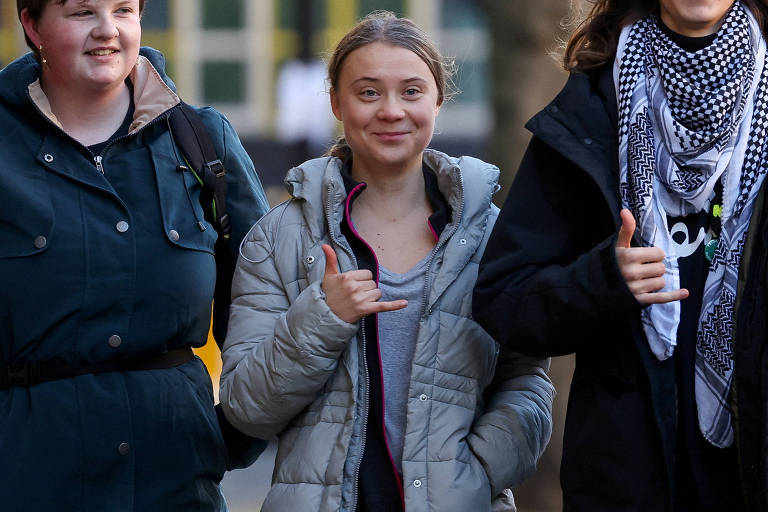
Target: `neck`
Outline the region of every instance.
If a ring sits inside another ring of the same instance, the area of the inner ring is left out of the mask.
[[[358,166],[356,160],[353,159],[352,175],[355,179],[366,183],[366,189],[357,202],[361,202],[366,206],[383,213],[389,212],[396,217],[401,216],[416,208],[422,208],[427,200],[421,165],[421,161],[409,170],[397,173],[393,172],[371,172],[365,166]]]
[[[42,75],[41,86],[50,104],[52,113],[55,115],[65,132],[86,146],[102,142],[108,139],[121,125],[130,105],[130,92],[124,81],[107,90],[92,91],[79,89],[71,90],[51,85]]]

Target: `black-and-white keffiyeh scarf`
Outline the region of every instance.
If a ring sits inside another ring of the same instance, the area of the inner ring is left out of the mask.
[[[655,14],[624,28],[620,37],[614,69],[619,111],[620,180],[623,205],[631,210],[637,222],[636,239],[640,246],[660,246],[666,253],[666,290],[680,289],[679,268],[666,217],[680,217],[706,209],[716,183],[722,177],[723,191],[722,231],[708,271],[696,339],[695,390],[699,424],[703,436],[716,447],[727,447],[734,441],[729,394],[733,371],[732,322],[739,267],[754,201],[766,172],[765,142],[768,123],[766,98],[768,74],[765,64],[766,46],[757,23],[751,13],[737,0],[729,11],[712,45],[691,54],[677,46],[660,28]],[[673,355],[682,306],[677,302],[647,306],[642,312],[643,327],[653,352],[660,361]]]

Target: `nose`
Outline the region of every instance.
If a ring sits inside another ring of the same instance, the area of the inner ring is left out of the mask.
[[[402,106],[396,97],[392,96],[388,96],[380,103],[380,107],[377,112],[377,116],[380,120],[391,121],[396,121],[404,117],[405,113]]]
[[[115,22],[109,14],[98,15],[96,25],[92,31],[92,36],[97,39],[102,40],[110,40],[118,37],[119,31]]]

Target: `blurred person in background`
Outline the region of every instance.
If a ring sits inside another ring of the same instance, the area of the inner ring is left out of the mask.
[[[567,46],[564,63],[572,75],[559,96],[527,124],[534,135],[492,235],[481,266],[474,302],[474,317],[506,347],[539,357],[576,353],[576,361],[567,414],[561,473],[565,510],[637,510],[716,511],[767,510],[766,457],[768,446],[766,358],[766,219],[763,181],[768,167],[768,71],[765,39],[768,4],[761,0],[598,0]]]
[[[0,509],[44,512],[54,510],[221,511],[227,509],[218,484],[226,468],[247,463],[263,445],[254,441],[238,461],[228,452],[214,407],[211,382],[203,364],[190,350],[207,342],[216,270],[213,249],[218,233],[205,219],[199,199],[201,188],[193,176],[177,168],[183,161],[169,129],[168,116],[181,102],[164,70],[164,57],[153,49],[140,49],[142,0],[17,0],[18,12],[31,52],[0,71],[0,175],[0,289],[0,457],[3,469],[0,481]],[[225,166],[234,246],[268,207],[255,170],[228,121],[213,109],[197,109]]]
[[[498,168],[471,157],[454,158],[426,148],[432,138],[436,116],[447,95],[449,76],[446,63],[424,32],[408,20],[381,11],[365,18],[339,42],[329,64],[332,108],[345,133],[327,157],[311,160],[289,171],[286,180],[292,199],[274,208],[246,235],[233,284],[233,304],[223,358],[221,397],[223,408],[233,425],[258,438],[280,436],[273,483],[261,510],[463,511],[515,510],[509,489],[531,473],[550,436],[553,389],[545,373],[549,360],[525,357],[503,348],[470,318],[472,291],[481,255],[498,210],[490,201],[497,184]]]
[[[333,141],[336,124],[329,102],[326,81],[326,70],[324,62],[312,53],[312,42],[314,38],[313,5],[316,0],[297,0],[296,8],[298,17],[299,49],[297,57],[285,62],[281,67],[276,79],[275,89],[276,99],[276,134],[279,141],[292,145],[292,166],[325,152]]]

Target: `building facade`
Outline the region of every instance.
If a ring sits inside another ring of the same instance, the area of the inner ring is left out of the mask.
[[[457,84],[462,93],[442,110],[437,127],[437,137],[483,139],[491,128],[487,63],[489,44],[483,16],[472,0],[146,0],[143,22],[143,43],[160,49],[167,55],[170,74],[176,82],[182,97],[189,103],[212,105],[226,114],[243,138],[271,139],[275,132],[276,77],[282,65],[299,54],[303,9],[308,3],[311,14],[311,49],[316,56],[324,56],[356,20],[374,10],[385,9],[410,17],[431,34],[445,55],[455,58],[457,65]],[[0,0],[0,67],[27,51],[14,0]]]

